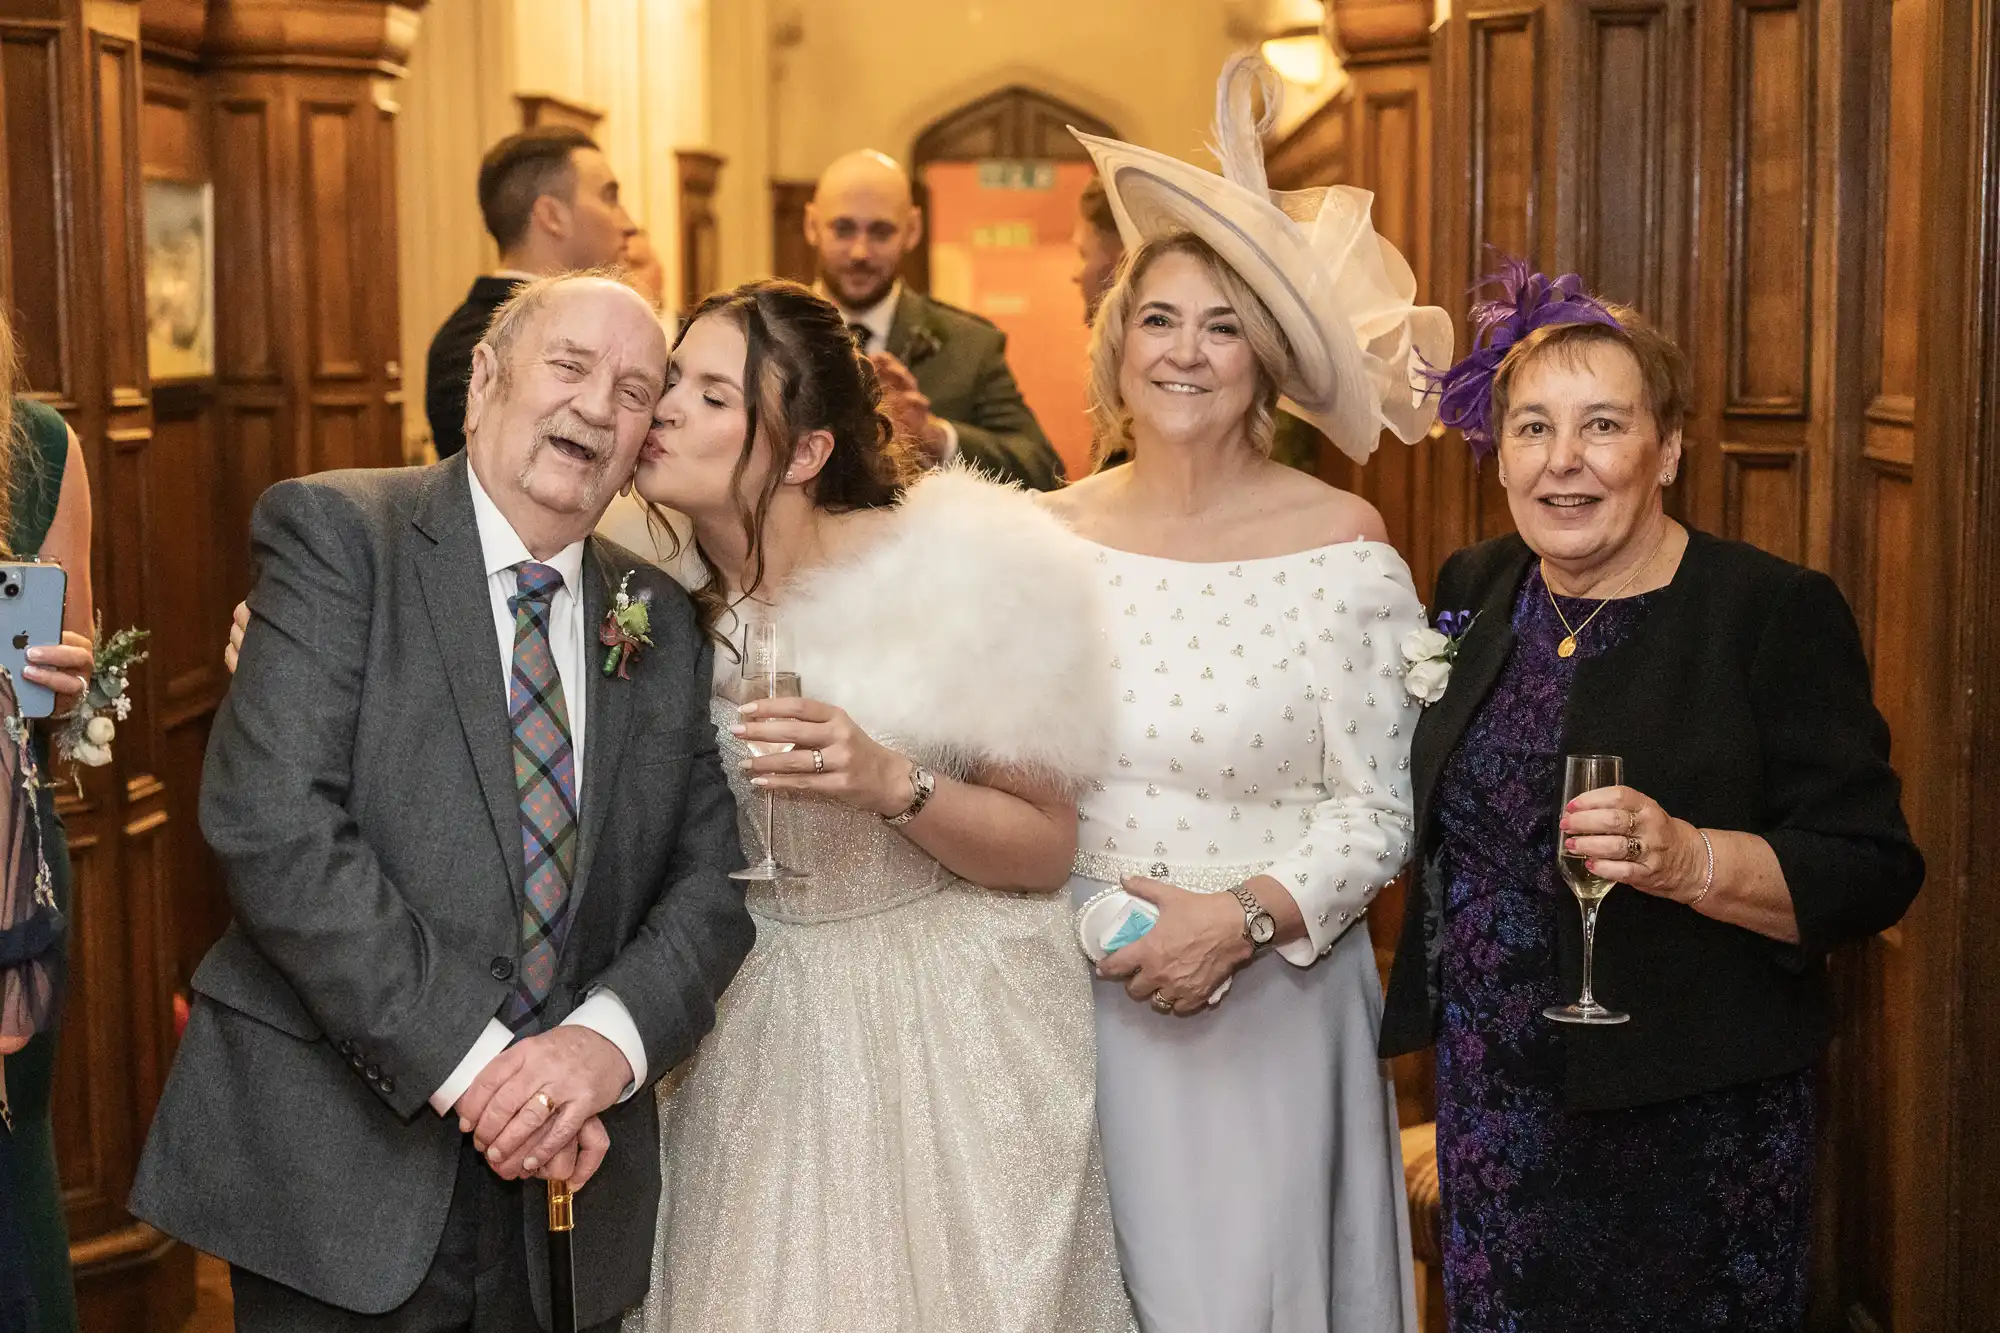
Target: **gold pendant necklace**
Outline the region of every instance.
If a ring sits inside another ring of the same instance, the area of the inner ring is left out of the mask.
[[[1544,580],[1545,592],[1552,607],[1568,635],[1559,642],[1556,650],[1559,657],[1566,659],[1574,655],[1577,649],[1579,635],[1611,601],[1617,599],[1657,557],[1672,529],[1668,526],[1645,562],[1635,568],[1615,591],[1600,602],[1581,623],[1572,628],[1557,601],[1547,575],[1545,558],[1539,562]]]

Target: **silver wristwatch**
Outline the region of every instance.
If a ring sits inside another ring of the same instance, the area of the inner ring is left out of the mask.
[[[1253,950],[1259,953],[1272,946],[1276,931],[1276,920],[1245,885],[1238,885],[1229,890],[1243,908],[1245,918],[1243,938],[1253,946]]]
[[[898,815],[883,817],[886,824],[892,827],[902,827],[914,819],[923,809],[934,793],[936,784],[935,775],[928,769],[920,765],[913,765],[910,775],[913,797],[911,804]]]

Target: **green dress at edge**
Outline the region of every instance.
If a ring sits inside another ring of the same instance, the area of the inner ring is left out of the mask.
[[[58,1032],[38,1033],[23,1050],[5,1060],[8,1095],[15,1121],[14,1145],[20,1190],[19,1213],[27,1235],[31,1272],[38,1310],[38,1333],[76,1333],[78,1326],[67,1236],[54,1150],[51,1095]],[[16,399],[15,499],[9,521],[9,548],[19,557],[39,552],[53,520],[68,452],[68,433],[60,414],[40,403]],[[65,831],[54,810],[53,791],[45,788],[39,798],[44,850],[59,907],[70,921],[71,871]],[[47,736],[37,727],[34,746],[45,777],[50,776]]]

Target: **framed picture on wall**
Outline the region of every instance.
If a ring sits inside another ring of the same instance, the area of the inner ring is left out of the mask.
[[[214,374],[214,267],[212,186],[208,183],[150,179],[145,182],[145,284],[149,375],[154,381],[208,377]]]

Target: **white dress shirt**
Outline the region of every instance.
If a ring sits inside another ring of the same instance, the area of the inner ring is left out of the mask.
[[[543,562],[561,574],[564,583],[551,598],[549,621],[550,648],[563,689],[573,754],[574,793],[579,819],[583,810],[588,676],[583,605],[581,596],[584,544],[580,539]],[[484,489],[474,471],[466,469],[487,579],[503,688],[510,691],[516,618],[508,601],[518,593],[517,565],[534,558]],[[628,1010],[613,992],[598,988],[562,1024],[588,1027],[608,1039],[626,1057],[634,1076],[620,1097],[621,1102],[645,1081],[647,1066],[643,1043]],[[437,1114],[447,1115],[482,1070],[514,1041],[515,1033],[494,1018],[444,1084],[429,1099]]]
[[[816,286],[815,291],[833,303],[845,322],[852,326],[857,325],[868,330],[869,338],[865,351],[869,354],[887,353],[889,339],[903,292],[903,285],[898,278],[883,298],[865,310],[850,310],[822,284]],[[950,462],[958,454],[958,431],[953,423],[940,417],[946,437],[941,462]]]

